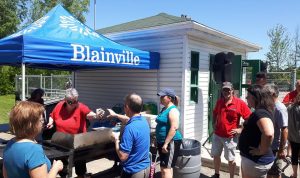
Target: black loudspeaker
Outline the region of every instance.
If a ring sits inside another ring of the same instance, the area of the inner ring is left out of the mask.
[[[213,65],[213,69],[214,79],[216,82],[217,83],[222,83],[223,79],[224,68],[224,64],[226,59],[226,54],[224,52],[220,52],[215,55],[215,57]]]
[[[231,52],[228,52],[226,56],[226,60],[225,61],[224,66],[223,81],[222,79],[223,83],[225,81],[233,82],[232,79],[232,64],[234,60],[235,54]]]
[[[218,83],[220,84],[223,82],[227,81],[232,82],[232,63],[234,59],[235,54],[231,52],[228,52],[226,55],[224,52],[220,52],[215,55],[215,59],[213,65],[214,80]]]
[[[261,72],[265,72],[266,74],[267,70],[267,62],[265,62],[261,61],[260,64],[260,70]]]

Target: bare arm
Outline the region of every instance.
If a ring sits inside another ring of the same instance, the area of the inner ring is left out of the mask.
[[[171,109],[169,113],[169,116],[170,128],[166,138],[163,146],[162,149],[164,152],[168,152],[167,149],[168,144],[169,144],[175,135],[177,128],[178,130],[179,124],[179,113],[177,109]]]
[[[111,118],[115,118],[119,119],[122,123],[126,124],[129,120],[130,118],[128,116],[115,113],[112,109],[107,109],[109,112],[110,114],[106,117]]]
[[[261,141],[258,148],[254,148],[252,146],[250,152],[252,155],[262,155],[266,154],[270,147],[272,143],[274,136],[274,127],[272,122],[270,118],[262,118],[256,122],[262,134],[261,137]]]
[[[114,135],[113,133],[112,137],[115,144],[115,149],[118,156],[122,162],[126,161],[127,160],[129,155],[128,154],[121,151],[120,148],[119,144],[120,144],[119,136],[118,135]]]
[[[285,152],[284,152],[286,144],[287,144],[288,133],[288,129],[287,127],[283,127],[282,129],[281,127],[281,135],[279,147],[278,153],[278,157],[283,159],[284,157],[285,159]]]
[[[56,161],[54,160],[52,167],[49,172],[48,174],[47,169],[47,168],[46,164],[44,164],[31,170],[29,170],[29,174],[31,178],[44,178],[42,177],[49,178],[56,178],[57,175],[59,171],[61,171],[63,167],[63,163],[59,160],[60,161]]]
[[[2,170],[3,174],[3,178],[8,178],[7,175],[6,169],[3,163]]]
[[[98,117],[96,113],[92,111],[88,113],[86,117],[88,120],[97,119]]]
[[[53,128],[54,121],[52,117],[49,117],[49,120],[46,126],[47,129],[49,129]]]

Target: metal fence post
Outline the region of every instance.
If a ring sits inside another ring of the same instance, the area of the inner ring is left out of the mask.
[[[296,69],[297,68],[293,69],[292,74],[292,80],[291,85],[292,83],[291,89],[294,90],[295,90],[296,80]]]
[[[51,72],[51,76],[50,79],[51,77],[50,82],[50,86],[51,84],[50,89],[50,97],[52,97],[53,85],[53,74]]]
[[[43,88],[43,77],[41,73],[40,76],[40,88]]]

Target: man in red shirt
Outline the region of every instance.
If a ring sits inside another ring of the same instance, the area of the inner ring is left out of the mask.
[[[296,85],[295,84],[296,88],[295,90],[290,92],[285,96],[283,100],[283,104],[285,104],[287,106],[293,103],[295,98],[296,97],[299,92],[300,94],[300,80],[297,80]]]
[[[80,102],[78,102],[78,91],[74,88],[70,88],[66,90],[65,99],[58,103],[50,115],[49,119],[49,123],[47,124],[47,128],[52,128],[55,122],[56,127],[56,131],[71,134],[75,134],[87,132],[87,119],[92,119],[101,118],[101,115],[98,115],[89,109],[87,106]],[[78,177],[79,178],[84,177],[87,170],[85,161],[79,161],[74,163],[75,165],[75,171]]]
[[[223,82],[222,89],[222,95],[223,97],[218,100],[214,109],[213,113],[214,123],[213,121],[214,127],[214,132],[212,144],[212,155],[214,159],[215,174],[211,177],[218,178],[220,169],[221,159],[221,155],[224,147],[224,158],[228,161],[230,176],[232,178],[234,177],[235,161],[235,152],[237,144],[237,135],[241,130],[239,127],[240,121],[240,117],[247,120],[251,113],[251,111],[245,102],[238,98],[234,96],[234,92],[233,85],[229,82]]]
[[[295,84],[296,89],[295,90],[288,93],[284,98],[282,103],[285,104],[286,108],[287,107],[293,103],[298,93],[300,93],[300,80],[297,80],[296,85]],[[287,153],[287,157],[291,157],[291,148],[289,142],[288,144]]]

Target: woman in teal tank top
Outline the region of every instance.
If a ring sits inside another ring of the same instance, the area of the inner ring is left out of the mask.
[[[156,119],[157,126],[156,127],[156,132],[157,148],[159,152],[161,172],[162,178],[173,178],[173,173],[172,169],[175,165],[178,155],[181,143],[182,143],[182,136],[179,130],[180,120],[179,118],[180,114],[177,108],[179,100],[175,93],[173,89],[167,88],[162,90],[156,95],[160,96],[160,102],[164,107]]]

